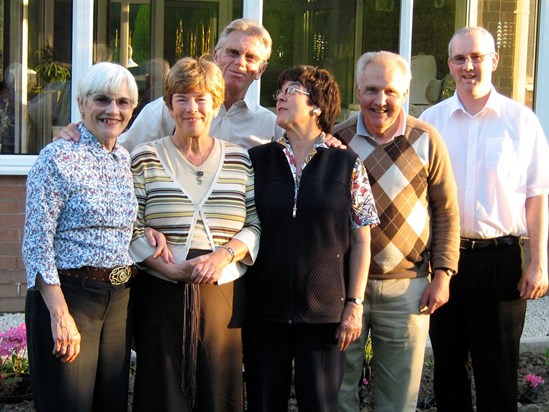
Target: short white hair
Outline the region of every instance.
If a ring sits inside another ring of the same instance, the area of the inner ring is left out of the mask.
[[[90,67],[78,81],[77,90],[77,99],[82,102],[88,95],[101,92],[108,94],[116,95],[124,83],[125,83],[131,96],[123,96],[130,98],[133,102],[133,108],[137,107],[138,97],[138,88],[134,77],[127,69],[120,65],[108,62],[99,62]]]
[[[407,61],[401,56],[395,53],[386,51],[378,51],[376,52],[367,52],[362,55],[357,62],[356,69],[356,84],[359,88],[361,86],[360,82],[362,81],[366,67],[370,64],[390,65],[395,66],[399,69],[403,77],[405,90],[401,90],[401,92],[406,93],[409,88],[412,77],[410,67]]]

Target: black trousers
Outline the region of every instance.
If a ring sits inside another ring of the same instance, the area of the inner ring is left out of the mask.
[[[473,412],[471,390],[471,365],[475,381],[477,412],[517,412],[517,379],[520,343],[526,312],[526,301],[519,299],[518,285],[522,274],[521,246],[515,245],[496,250],[461,250],[458,274],[452,278],[450,286],[450,301],[432,314],[430,333],[433,348],[435,369],[434,382],[435,398],[439,412]]]
[[[75,278],[61,278],[61,287],[70,312],[74,319],[81,335],[81,352],[72,363],[61,363],[52,353],[53,347],[50,314],[39,291],[33,288],[28,291],[26,302],[26,319],[31,380],[34,402],[37,411],[51,412],[56,411],[127,411],[131,336],[128,312],[129,284],[114,286],[104,282],[88,281]]]
[[[339,351],[335,337],[337,324],[283,324],[249,321],[244,328],[244,355],[248,412],[287,412],[292,378],[292,361],[294,365],[294,379],[299,412],[336,412],[338,408],[338,394],[345,368],[345,357],[344,352]]]
[[[137,362],[133,406],[133,411],[146,411],[181,412],[191,410],[182,388],[182,350],[184,317],[191,315],[184,310],[184,284],[168,282],[145,273],[139,273],[132,289],[132,303],[135,319],[134,335],[137,357]],[[193,410],[203,412],[243,412],[243,400],[242,351],[241,329],[245,301],[242,279],[222,285],[200,285],[200,305],[199,338],[197,352],[196,387],[196,403]]]

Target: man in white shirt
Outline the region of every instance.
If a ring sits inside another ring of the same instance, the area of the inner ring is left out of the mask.
[[[245,96],[253,80],[259,80],[266,68],[272,47],[272,40],[267,30],[262,26],[249,19],[237,19],[228,24],[222,32],[213,52],[213,58],[223,73],[225,84],[225,100],[211,126],[210,134],[222,140],[237,144],[246,148],[246,149],[282,136],[283,130],[276,125],[276,115]],[[130,152],[140,144],[173,134],[175,123],[169,114],[162,96],[146,105],[139,114],[128,131],[121,135],[118,142]],[[60,137],[67,139],[79,139],[78,131],[72,124],[61,131]]]
[[[527,300],[541,298],[548,289],[547,256],[548,229],[549,147],[539,121],[530,109],[498,93],[491,84],[491,77],[499,62],[492,35],[481,27],[459,29],[450,40],[448,66],[457,86],[454,96],[425,111],[420,117],[439,130],[448,148],[458,189],[461,238],[458,274],[450,282],[450,301],[431,316],[431,338],[435,361],[434,389],[439,412],[454,411],[464,412],[473,411],[469,369],[470,358],[475,379],[477,411],[517,411],[517,376],[520,340],[524,323]],[[523,274],[521,255],[522,235],[530,238],[530,261]]]

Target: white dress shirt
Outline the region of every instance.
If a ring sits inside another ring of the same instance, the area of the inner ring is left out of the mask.
[[[437,127],[448,148],[457,185],[460,216],[461,237],[469,238],[491,238],[510,235],[518,236],[527,235],[525,204],[527,198],[549,193],[549,146],[538,119],[530,109],[498,93],[493,88],[483,110],[474,116],[470,116],[465,110],[457,94],[423,112],[419,118]]]
[[[247,98],[234,103],[228,111],[222,105],[218,115],[213,119],[210,132],[211,135],[225,141],[240,145],[246,149],[281,137],[283,133],[282,129],[276,125],[276,117],[274,113]],[[118,143],[125,147],[130,152],[140,144],[158,139],[173,134],[175,128],[175,124],[162,97],[147,104],[142,110],[134,121],[130,129],[120,136]]]

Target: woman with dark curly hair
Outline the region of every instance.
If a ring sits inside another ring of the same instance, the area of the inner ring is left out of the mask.
[[[300,411],[337,411],[337,397],[345,366],[344,349],[361,334],[362,304],[368,273],[370,254],[370,226],[379,223],[365,169],[357,155],[351,151],[327,147],[324,141],[340,112],[340,92],[336,81],[328,71],[304,65],[285,70],[278,78],[276,93],[277,124],[287,131],[279,141],[252,148],[249,152],[255,172],[255,201],[262,228],[260,247],[256,262],[245,278],[248,305],[244,342],[248,407],[249,411],[286,411],[290,390],[293,364],[297,400]]]

